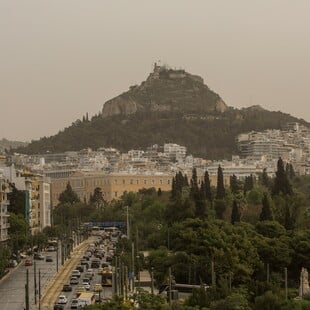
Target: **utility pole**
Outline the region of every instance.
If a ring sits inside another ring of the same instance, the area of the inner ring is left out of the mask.
[[[135,255],[134,246],[134,242],[132,242],[132,254],[131,252],[132,256],[132,292],[134,292],[135,286]]]
[[[287,273],[287,269],[285,266],[284,270],[285,276],[285,298],[287,301],[288,297],[288,282],[287,284],[288,280]]]
[[[214,266],[214,262],[212,259],[211,264],[211,273],[212,283],[212,287],[215,288],[216,284],[215,275]]]
[[[172,308],[172,280],[171,267],[169,267],[169,273],[168,271],[169,275],[169,310],[173,309]]]
[[[155,268],[151,267],[151,294],[154,295],[154,269]]]
[[[39,296],[39,310],[41,310],[41,273],[39,268],[39,288],[38,292]]]
[[[56,272],[58,272],[59,262],[59,245],[57,241],[56,257]]]
[[[128,296],[128,268],[129,267],[125,266],[124,274],[125,278],[125,300],[127,300]]]
[[[126,206],[126,212],[127,226],[127,239],[130,240],[130,234],[129,219],[129,213],[128,206]]]
[[[26,277],[25,292],[25,310],[30,310],[29,303],[29,271],[27,267],[26,273]]]
[[[35,306],[37,303],[37,288],[36,273],[36,263],[35,261],[33,265],[34,267],[34,294]]]

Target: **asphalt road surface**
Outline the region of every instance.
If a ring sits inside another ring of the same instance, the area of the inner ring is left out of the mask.
[[[25,259],[23,259],[20,265],[14,270],[4,279],[0,281],[0,310],[23,310],[25,306],[25,293],[26,275],[26,271],[28,268],[29,276],[29,297],[30,305],[35,305],[34,284],[34,265],[30,266],[24,266]],[[45,262],[45,260],[32,260],[36,265],[37,292],[38,294],[39,286],[39,269],[41,274],[41,295],[43,292],[45,287],[50,279],[55,275],[56,271],[56,252],[42,252],[43,256],[49,255],[53,257],[53,262]],[[37,293],[37,304],[39,298]],[[59,259],[59,264],[61,262]]]

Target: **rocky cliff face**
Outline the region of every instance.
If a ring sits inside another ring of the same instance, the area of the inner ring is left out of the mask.
[[[190,74],[183,70],[172,70],[155,64],[153,72],[148,76],[147,80],[143,82],[138,86],[131,87],[130,90],[110,100],[105,103],[102,110],[102,114],[103,118],[115,115],[127,115],[136,113],[138,111],[177,111],[185,113],[201,113],[216,112],[221,113],[225,112],[228,108],[224,101],[206,85],[204,83],[202,78],[196,75]]]

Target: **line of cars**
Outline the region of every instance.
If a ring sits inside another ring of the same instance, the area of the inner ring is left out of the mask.
[[[98,237],[94,243],[89,245],[88,249],[85,252],[80,262],[72,272],[68,283],[64,284],[62,291],[64,292],[59,297],[55,306],[54,309],[65,309],[62,307],[70,302],[70,309],[82,309],[87,305],[98,303],[103,300],[102,299],[103,286],[112,286],[112,281],[102,283],[105,274],[110,274],[112,279],[112,268],[109,262],[113,259],[114,251],[112,254],[112,246],[108,244],[110,242],[104,242],[104,238]],[[70,301],[65,292],[74,293]],[[103,284],[105,283],[110,283],[107,285]]]

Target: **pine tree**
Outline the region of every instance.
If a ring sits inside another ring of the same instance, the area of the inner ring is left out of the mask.
[[[225,197],[225,190],[224,183],[223,172],[221,167],[220,164],[218,168],[217,181],[217,185],[216,198],[219,199],[224,199]]]
[[[209,199],[207,200],[212,201],[212,196],[210,180],[209,176],[208,171],[205,171],[204,178],[205,193],[206,199]]]
[[[80,202],[80,200],[76,192],[74,192],[71,186],[70,182],[68,182],[65,190],[60,194],[58,199],[61,204],[69,203],[72,204],[79,202]]]
[[[273,220],[273,216],[272,214],[270,205],[267,194],[265,193],[262,200],[262,209],[259,220],[262,221],[271,221]]]
[[[274,184],[272,192],[273,194],[277,194],[282,193],[285,195],[290,195],[293,193],[291,185],[289,181],[286,173],[284,168],[284,164],[281,158],[279,158],[277,165],[276,178],[275,176]]]
[[[241,214],[236,200],[234,200],[233,203],[232,211],[231,216],[231,223],[234,224],[237,222],[240,222],[241,216]]]

